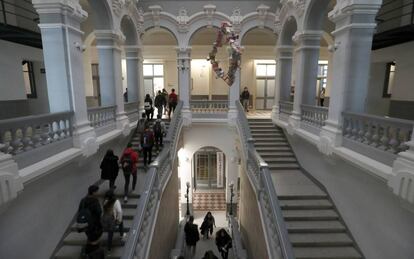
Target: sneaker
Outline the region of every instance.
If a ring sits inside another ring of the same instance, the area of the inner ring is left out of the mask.
[[[128,197],[126,196],[124,196],[124,203],[127,203],[128,201]]]

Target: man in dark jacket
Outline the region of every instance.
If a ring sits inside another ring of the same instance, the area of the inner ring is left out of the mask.
[[[152,155],[152,149],[154,145],[155,139],[153,131],[147,126],[144,132],[141,136],[141,144],[143,152],[144,159],[144,167],[151,163]]]
[[[137,179],[137,167],[136,165],[138,161],[138,153],[134,150],[132,148],[132,144],[128,143],[127,147],[124,151],[120,159],[121,168],[122,168],[125,179],[124,192],[124,202],[126,203],[128,200],[129,187],[130,179],[131,174],[133,178],[132,186],[132,190],[135,190]]]
[[[222,259],[227,259],[228,257],[228,251],[232,246],[232,240],[228,233],[227,233],[225,229],[220,229],[216,234],[216,244],[219,251],[221,253]]]
[[[247,87],[244,87],[244,91],[241,93],[240,98],[241,101],[244,108],[247,113],[248,111],[248,110],[250,94]]]
[[[108,149],[105,156],[102,161],[100,165],[101,173],[101,179],[105,180],[109,180],[109,185],[110,189],[115,189],[116,187],[114,184],[116,179],[118,175],[119,167],[118,162],[118,158],[111,149]]]
[[[82,199],[79,206],[78,213],[86,209],[88,212],[90,218],[89,219],[88,225],[86,228],[85,233],[88,239],[88,243],[92,243],[97,241],[101,237],[102,233],[102,229],[101,220],[102,209],[99,201],[97,198],[97,194],[99,187],[95,185],[91,185],[88,189],[88,195]]]
[[[154,104],[157,109],[157,119],[158,117],[158,116],[162,116],[163,112],[163,106],[165,106],[165,102],[166,102],[165,98],[161,92],[162,91],[158,91],[158,93],[156,97],[155,96]]]
[[[200,238],[199,237],[198,226],[195,224],[193,224],[194,220],[194,216],[190,216],[189,219],[184,228],[186,244],[187,245],[186,250],[186,254],[187,254],[186,258],[193,258],[195,254],[196,249],[196,245]]]

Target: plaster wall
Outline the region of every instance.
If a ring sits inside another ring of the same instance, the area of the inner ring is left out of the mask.
[[[115,154],[120,154],[127,143],[128,138],[123,138],[119,137],[101,147],[97,153],[86,160],[82,159],[75,160],[53,171],[41,178],[24,186],[24,190],[16,199],[12,201],[0,216],[0,258],[23,258],[40,259],[49,258],[75,214],[77,210],[80,200],[86,195],[88,186],[96,182],[100,177],[100,162],[108,148],[114,149]],[[103,186],[107,187],[107,183]]]
[[[299,137],[286,134],[293,149],[300,163],[308,172],[325,186],[356,241],[367,259],[387,259],[391,258],[408,259],[414,258],[414,248],[411,241],[414,240],[414,216],[412,212],[403,208],[398,199],[388,188],[386,183],[370,175],[358,168],[337,157],[327,157],[322,155],[315,146],[303,140]]]

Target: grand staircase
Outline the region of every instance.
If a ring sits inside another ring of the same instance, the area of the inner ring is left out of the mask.
[[[249,124],[256,150],[267,163],[271,172],[272,178],[281,207],[283,216],[286,223],[289,236],[296,259],[360,259],[364,258],[361,252],[324,187],[302,169],[295,156],[282,130],[274,125],[270,119],[249,119]]]
[[[75,216],[51,258],[56,259],[81,259],[82,250],[86,243],[86,237],[85,233],[78,233],[75,221],[76,216]],[[127,235],[133,223],[134,217],[137,213],[137,209],[140,197],[138,188],[134,191],[130,191],[127,204],[123,202],[123,190],[124,182],[122,170],[120,170],[116,184],[115,194],[121,202],[123,211],[123,216],[124,230]],[[105,259],[120,259],[123,252],[124,243],[119,236],[119,232],[115,232],[113,238],[113,245],[110,253],[106,250],[107,233],[104,233],[101,238],[101,246],[105,251]],[[137,164],[138,170],[137,188],[139,185],[139,181],[144,181],[143,178],[145,177],[143,161],[143,156],[141,153]],[[130,140],[133,145],[133,149],[137,151],[140,143],[140,135],[135,132]],[[102,205],[104,194],[108,189],[108,183],[100,183],[99,198]],[[154,145],[152,161],[155,159],[161,150],[157,151]],[[166,131],[168,130],[169,122],[168,121],[164,121],[166,127]],[[78,210],[74,207],[74,211]],[[100,160],[95,162],[100,163]],[[132,176],[130,180],[132,183]],[[152,128],[152,123],[150,123],[150,124]]]

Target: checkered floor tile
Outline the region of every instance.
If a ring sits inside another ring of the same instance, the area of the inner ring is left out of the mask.
[[[199,211],[219,211],[226,210],[225,192],[218,192],[206,193],[194,192],[193,195],[193,206],[194,210]]]

